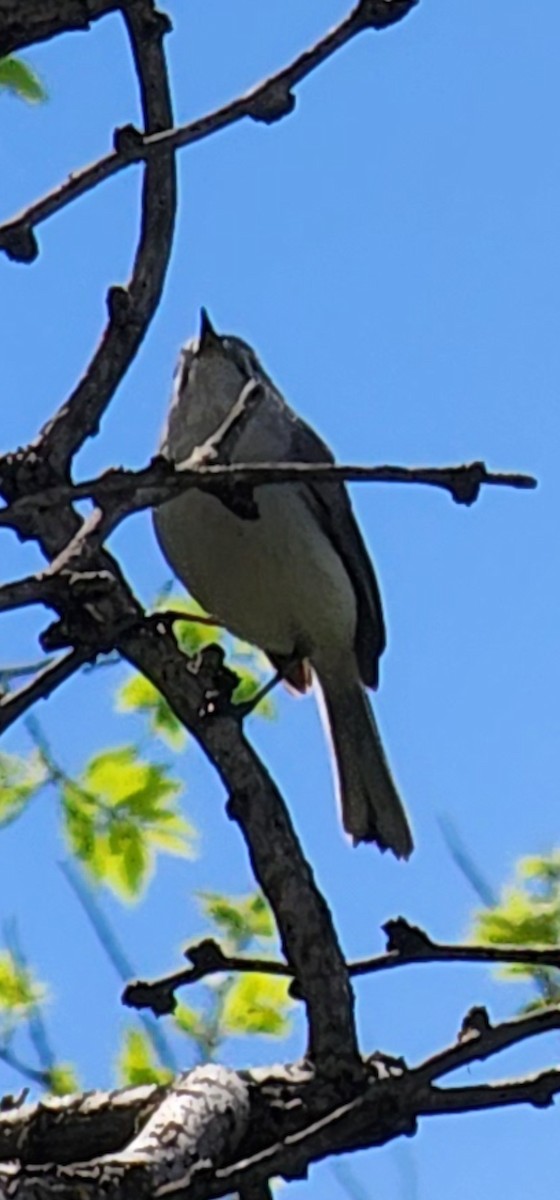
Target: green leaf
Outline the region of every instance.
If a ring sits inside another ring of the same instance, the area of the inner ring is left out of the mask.
[[[29,64],[20,59],[13,56],[9,56],[0,59],[0,88],[30,103],[37,103],[47,100],[47,92],[38,76]]]
[[[186,730],[175,715],[167,702],[150,681],[141,675],[135,674],[123,683],[116,693],[116,711],[128,712],[133,711],[147,716],[151,732],[167,743],[172,749],[181,750],[186,740]]]
[[[504,889],[501,904],[492,909],[479,913],[477,917],[477,927],[478,935],[485,944],[498,944],[554,946],[558,943],[560,931],[559,926],[560,913],[557,904],[546,901],[542,901],[518,888]]]
[[[115,882],[117,886],[121,877],[124,882],[124,890],[132,896],[136,895],[140,889],[149,867],[148,849],[144,832],[130,822],[114,822],[110,828],[108,842],[111,860],[114,865],[119,864],[115,876]]]
[[[235,703],[243,703],[251,701],[262,685],[262,680],[249,668],[239,664],[234,660],[230,663],[239,681],[235,688],[233,698]],[[275,715],[275,708],[270,694],[266,694],[258,703],[253,711],[268,720],[272,720]]]
[[[203,1020],[200,1012],[193,1008],[183,1003],[179,1003],[173,1014],[173,1020],[181,1032],[186,1035],[198,1040],[202,1027]]]
[[[252,698],[262,685],[270,669],[267,657],[258,649],[230,636],[219,626],[201,624],[194,620],[178,621],[174,623],[174,632],[180,649],[189,656],[195,655],[206,645],[216,643],[225,645],[231,667],[240,678],[235,691],[235,702],[243,702]],[[159,737],[175,750],[183,749],[186,738],[186,731],[164,698],[149,680],[139,674],[133,674],[116,691],[115,702],[117,711],[132,712],[146,716],[151,733]],[[156,605],[156,610],[182,612],[197,617],[206,617],[205,612],[193,598],[170,596]],[[271,696],[266,696],[259,704],[255,711],[265,718],[273,718],[275,710]]]
[[[0,753],[0,827],[10,823],[20,816],[29,801],[45,782],[47,777],[47,770],[43,761],[38,753],[33,752],[26,758],[14,755]]]
[[[141,1030],[129,1028],[125,1031],[123,1044],[117,1060],[117,1070],[119,1083],[125,1086],[138,1086],[144,1084],[166,1084],[174,1077],[172,1071],[157,1064],[152,1045],[147,1034]]]
[[[49,1092],[56,1096],[60,1096],[77,1093],[80,1090],[78,1077],[75,1069],[73,1065],[69,1063],[59,1063],[50,1069],[49,1074]]]
[[[206,891],[198,893],[198,898],[204,913],[235,946],[246,944],[255,939],[269,939],[275,935],[275,927],[271,911],[262,893],[257,892],[237,897],[219,893]]]
[[[560,851],[555,851],[548,857],[529,856],[521,859],[517,865],[518,875],[523,879],[527,879],[547,890],[554,889],[556,885],[560,884]]]
[[[183,786],[170,776],[167,766],[141,759],[135,746],[126,746],[100,752],[90,759],[80,779],[65,784],[62,791],[66,838],[72,851],[95,880],[103,883],[125,900],[137,899],[152,874],[156,852],[160,851],[185,856],[193,856],[195,835],[192,827],[181,815],[176,802]]]
[[[259,649],[237,638],[229,638],[227,648],[232,668],[239,677],[239,682],[234,693],[235,702],[243,703],[252,699],[256,693],[270,677],[272,669],[267,656]],[[266,719],[273,719],[276,711],[272,695],[268,694],[259,703],[254,711]]]
[[[225,998],[221,1021],[222,1027],[226,1033],[241,1035],[256,1034],[278,1037],[285,1036],[289,1030],[290,1024],[287,1013],[293,1002],[288,994],[289,980],[263,974],[246,974],[236,979]]]
[[[503,889],[499,904],[475,914],[474,939],[485,944],[493,945],[506,944],[517,946],[549,947],[556,948],[560,942],[560,855],[557,851],[549,856],[525,858],[517,863],[515,883]],[[539,990],[541,998],[533,1003],[533,1008],[557,1000],[560,987],[560,972],[556,969],[526,964],[512,964],[501,967],[499,973],[504,978],[522,978],[532,981]]]
[[[180,647],[190,657],[206,645],[223,642],[225,634],[223,628],[219,625],[208,625],[200,623],[195,620],[175,621],[174,632]],[[207,617],[208,615],[202,607],[191,597],[178,596],[171,596],[162,607],[184,612],[194,617]]]
[[[29,969],[22,967],[8,950],[0,953],[0,1012],[7,1013],[20,1019],[26,1016],[29,1010],[44,1000],[46,995],[46,990],[40,982],[34,979]]]

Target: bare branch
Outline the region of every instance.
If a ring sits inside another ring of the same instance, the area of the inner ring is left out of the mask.
[[[560,1093],[560,1070],[555,1069],[546,1071],[518,1080],[455,1088],[445,1088],[431,1087],[427,1093],[425,1102],[420,1101],[417,1115],[422,1116],[470,1112],[527,1103],[539,1108],[547,1107],[551,1105],[555,1096]]]
[[[202,461],[197,466],[185,465],[177,467],[158,455],[146,468],[138,470],[110,469],[99,476],[73,485],[61,484],[22,496],[0,512],[0,526],[14,526],[23,518],[54,507],[90,498],[107,513],[107,529],[113,530],[122,519],[143,509],[155,507],[194,487],[211,489],[219,485],[236,483],[256,487],[265,483],[281,485],[295,481],[330,482],[334,481],[418,484],[436,487],[447,491],[456,503],[470,505],[476,500],[483,485],[532,490],[538,485],[535,478],[527,474],[491,472],[483,462],[445,467],[359,466],[324,463],[214,463]],[[5,460],[0,460],[0,481]]]
[[[349,973],[355,977],[417,962],[433,963],[438,962],[486,963],[519,963],[537,966],[560,967],[560,950],[555,948],[539,948],[502,945],[457,945],[434,942],[422,929],[408,923],[403,917],[386,922],[383,928],[387,936],[387,953],[349,964]]]
[[[160,300],[171,250],[176,208],[175,162],[172,152],[164,150],[146,162],[143,187],[141,233],[131,278],[126,287],[113,288],[109,295],[109,321],[96,354],[73,394],[41,432],[38,439],[43,459],[47,459],[55,473],[64,474],[72,456],[89,436],[97,432],[102,414],[139,348]],[[139,82],[146,130],[151,133],[168,127],[172,121],[170,91],[162,40],[169,27],[167,19],[157,12],[153,0],[134,0],[123,5],[123,14],[128,30]]]
[[[488,963],[521,963],[534,966],[560,968],[560,949],[507,946],[484,946],[450,945],[434,942],[418,927],[409,925],[402,917],[387,923],[384,928],[388,935],[389,952],[375,957],[347,964],[348,975],[353,978],[415,963],[455,962]],[[255,973],[294,978],[293,972],[286,963],[268,959],[225,954],[215,939],[209,938],[187,948],[185,954],[192,966],[153,981],[138,980],[128,985],[123,996],[123,1003],[139,1009],[148,1007],[157,1015],[173,1012],[176,1004],[174,993],[181,987],[195,983],[210,975],[218,973]],[[300,996],[299,987],[296,979],[290,992],[295,998]]]
[[[11,724],[22,716],[40,699],[45,699],[57,688],[68,679],[88,661],[89,654],[82,649],[75,649],[55,661],[51,662],[30,681],[17,690],[6,693],[0,697],[0,734],[4,733]]]
[[[218,771],[229,793],[228,814],[239,824],[246,841],[254,874],[272,906],[279,929],[283,951],[294,974],[298,977],[305,1000],[310,1030],[309,1052],[318,1069],[336,1074],[342,1087],[345,1077],[352,1077],[359,1064],[352,995],[344,960],[338,943],[330,911],[316,886],[311,869],[303,854],[285,804],[272,779],[247,742],[228,700],[237,680],[223,665],[223,651],[218,647],[208,647],[190,664],[178,651],[173,638],[158,625],[149,638],[141,628],[122,637],[117,645],[122,655],[138,669],[163,693],[178,718],[191,730]]]
[[[552,1007],[505,1021],[495,1026],[491,1025],[484,1009],[477,1009],[466,1016],[458,1041],[453,1045],[434,1055],[412,1071],[412,1076],[421,1082],[428,1083],[472,1062],[486,1059],[522,1041],[560,1028],[560,1007]]]
[[[4,56],[24,47],[56,36],[66,32],[89,29],[93,21],[121,7],[120,0],[88,0],[87,5],[81,0],[0,0],[0,56]]]
[[[72,173],[64,183],[0,226],[0,247],[11,257],[20,261],[32,261],[38,251],[33,232],[34,227],[85,193],[135,162],[145,160],[149,162],[162,149],[169,151],[198,142],[245,118],[271,123],[291,113],[296,105],[292,89],[321,64],[354,37],[368,28],[380,30],[403,19],[419,0],[361,0],[351,13],[308,50],[301,54],[290,64],[255,87],[245,95],[201,118],[184,126],[173,129],[171,117],[161,126],[162,132],[149,131],[145,137],[131,126],[116,132],[116,149],[98,161]]]
[[[123,1004],[137,1009],[150,1008],[154,1015],[159,1016],[174,1012],[176,1005],[175,993],[180,987],[197,982],[213,974],[234,972],[247,973],[256,973],[293,978],[293,973],[287,964],[267,959],[250,958],[237,955],[226,955],[214,939],[208,938],[186,950],[185,954],[193,966],[181,971],[151,982],[139,980],[128,984],[123,994]]]
[[[58,670],[66,677],[97,649],[115,647],[162,692],[181,721],[193,732],[218,770],[230,794],[229,811],[242,827],[256,875],[275,912],[287,960],[299,980],[307,1004],[310,1027],[310,1053],[320,1070],[337,1074],[340,1086],[360,1069],[351,990],[328,907],[315,885],[310,868],[303,855],[283,801],[264,767],[246,742],[230,701],[237,679],[223,664],[223,652],[217,647],[207,647],[196,660],[189,661],[178,648],[164,621],[146,619],[109,555],[93,554],[86,560],[100,587],[94,602],[87,588],[81,608],[63,596],[59,607],[68,613],[61,622],[63,636],[86,647],[72,652],[47,678],[55,683]],[[6,708],[0,729],[8,726],[42,692],[43,682],[35,682],[6,699]],[[43,645],[50,650],[61,644],[56,625],[48,640],[44,635]]]
[[[37,1084],[42,1088],[48,1088],[51,1081],[51,1077],[48,1071],[34,1067],[20,1059],[9,1047],[5,1047],[0,1046],[0,1060],[22,1077],[33,1083]]]
[[[264,1197],[266,1183],[273,1175],[304,1178],[310,1165],[330,1154],[385,1144],[399,1135],[415,1133],[418,1116],[464,1112],[524,1102],[546,1107],[560,1090],[560,1070],[546,1071],[529,1078],[479,1086],[443,1089],[433,1086],[427,1070],[434,1058],[409,1071],[403,1062],[375,1055],[364,1065],[364,1076],[353,1096],[341,1104],[328,1083],[318,1084],[310,1070],[298,1065],[236,1073],[213,1067],[194,1070],[164,1088],[148,1088],[47,1100],[43,1104],[0,1114],[0,1155],[9,1161],[0,1174],[10,1195],[24,1200],[56,1194],[71,1199],[79,1188],[83,1197],[99,1195],[129,1200],[156,1195],[162,1200],[208,1200],[237,1190],[243,1197]],[[494,1047],[485,1046],[486,1053],[497,1053],[507,1042],[501,1034],[512,1022],[494,1028]],[[17,1169],[11,1160],[19,1158],[24,1162],[43,1165]],[[459,1043],[443,1054],[457,1053],[467,1043]],[[532,1033],[542,1032],[532,1021]],[[455,1069],[456,1058],[446,1066]]]
[[[35,604],[42,604],[49,605],[57,590],[57,585],[52,579],[41,574],[35,574],[0,586],[0,613],[29,606]]]

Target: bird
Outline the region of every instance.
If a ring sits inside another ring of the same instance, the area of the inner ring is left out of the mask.
[[[382,604],[374,570],[343,482],[300,480],[280,483],[231,484],[211,490],[192,487],[155,508],[153,516],[157,541],[174,574],[198,602],[234,635],[260,648],[295,691],[305,692],[318,681],[320,707],[335,758],[337,787],[343,826],[355,844],[369,841],[405,860],[414,849],[410,826],[386,758],[367,690],[378,688],[380,660],[386,641]],[[315,431],[290,408],[246,340],[216,332],[206,310],[202,308],[199,333],[183,346],[175,376],[174,388],[160,444],[160,453],[176,465],[190,461],[227,424],[240,397],[253,385],[253,402],[224,439],[229,463],[334,463],[333,454]]]

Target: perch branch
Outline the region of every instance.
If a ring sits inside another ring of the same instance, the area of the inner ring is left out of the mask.
[[[141,470],[111,469],[99,476],[76,484],[60,484],[21,497],[0,511],[0,526],[12,526],[26,515],[89,498],[111,515],[107,525],[112,529],[125,517],[146,508],[155,507],[193,487],[210,488],[220,484],[237,483],[255,487],[265,483],[280,485],[294,481],[331,482],[371,482],[427,485],[447,491],[456,503],[470,505],[475,502],[483,485],[529,490],[538,486],[535,478],[527,474],[490,472],[482,462],[446,467],[359,466],[324,463],[233,463],[227,464],[202,462],[197,466],[175,466],[159,456]],[[4,463],[0,459],[0,480]]]

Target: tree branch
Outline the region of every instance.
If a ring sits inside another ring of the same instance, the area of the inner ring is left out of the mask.
[[[388,936],[388,952],[375,957],[346,964],[351,978],[421,962],[521,963],[534,966],[560,968],[560,950],[502,945],[498,946],[451,945],[433,942],[419,927],[410,925],[403,917],[389,922],[383,927]],[[123,996],[123,1003],[135,1008],[149,1007],[156,1015],[173,1012],[176,1005],[174,991],[217,973],[256,973],[293,978],[293,973],[286,963],[268,959],[225,954],[215,939],[209,938],[187,948],[185,955],[192,965],[188,968],[153,981],[138,980],[128,985]],[[297,980],[290,990],[293,997],[299,997]]]
[[[176,467],[158,455],[147,467],[138,470],[110,469],[99,476],[76,484],[60,484],[21,496],[0,512],[0,526],[14,526],[23,518],[44,510],[85,499],[93,500],[107,514],[107,528],[111,530],[125,517],[147,508],[156,507],[194,487],[210,490],[218,485],[233,482],[255,487],[264,484],[281,485],[292,482],[371,482],[427,485],[447,491],[456,503],[470,505],[476,501],[483,485],[532,490],[538,485],[535,478],[527,474],[491,472],[482,462],[446,467],[357,466],[328,463],[212,463],[201,461],[199,465]],[[0,482],[6,460],[0,459]]]
[[[175,162],[172,151],[164,149],[146,162],[141,202],[142,212],[140,238],[130,281],[126,287],[113,288],[109,294],[109,321],[96,354],[73,394],[38,436],[42,455],[57,474],[64,474],[72,457],[88,437],[97,432],[101,416],[140,346],[159,303],[171,252],[176,210],[176,183]],[[170,27],[168,19],[156,11],[154,0],[126,0],[122,9],[129,36],[139,84],[145,128],[148,133],[160,131],[172,123],[170,88],[162,40]]]
[[[23,608],[35,604],[50,605],[50,599],[60,590],[56,580],[39,573],[0,586],[0,612]]]
[[[360,1070],[352,997],[345,964],[335,933],[331,915],[303,855],[282,797],[243,735],[230,701],[237,679],[223,664],[223,652],[217,647],[208,647],[192,662],[181,653],[164,623],[147,620],[108,554],[87,555],[85,565],[96,573],[100,593],[93,603],[86,589],[81,610],[64,597],[59,605],[68,615],[61,620],[62,634],[73,642],[84,642],[90,658],[97,648],[114,648],[155,684],[183,723],[191,730],[217,769],[229,793],[229,813],[241,826],[256,877],[275,913],[285,956],[301,985],[307,1007],[309,1023],[309,1052],[319,1072],[336,1075],[340,1089]],[[11,696],[4,717],[4,729],[19,711],[25,711],[30,696],[40,694],[36,683],[17,701]],[[43,644],[49,650],[59,646],[57,626]],[[54,540],[58,524],[57,511],[53,510],[55,528],[50,532]],[[79,664],[84,650],[76,650],[74,662]],[[74,665],[69,655],[67,674]]]
[[[492,1026],[485,1009],[476,1008],[466,1015],[457,1043],[434,1055],[412,1071],[411,1075],[420,1082],[429,1083],[459,1068],[493,1056],[501,1051],[528,1039],[560,1028],[560,1007],[551,1007]]]
[[[331,1154],[385,1144],[399,1135],[415,1133],[418,1117],[440,1113],[460,1113],[524,1102],[546,1107],[560,1090],[560,1071],[552,1070],[524,1079],[457,1088],[434,1087],[433,1080],[477,1058],[487,1058],[527,1037],[558,1028],[560,1015],[557,1010],[492,1026],[488,1023],[476,1030],[468,1017],[456,1043],[409,1070],[403,1062],[377,1054],[364,1063],[361,1082],[347,1101],[341,1104],[328,1081],[319,1082],[309,1069],[299,1065],[235,1072],[216,1067],[201,1068],[180,1077],[170,1085],[55,1099],[0,1114],[0,1157],[9,1161],[0,1172],[0,1194],[20,1200],[48,1200],[55,1189],[61,1200],[102,1195],[115,1200],[140,1200],[144,1197],[172,1200],[207,1200],[237,1191],[246,1197],[265,1195],[266,1181],[275,1175],[303,1178],[312,1163]]]
[[[560,1093],[560,1070],[554,1069],[532,1075],[518,1080],[454,1088],[445,1088],[431,1087],[427,1095],[425,1104],[419,1103],[418,1116],[424,1116],[457,1113],[461,1114],[465,1113],[528,1103],[536,1107],[543,1108],[551,1105],[555,1096]]]
[[[416,962],[434,963],[439,962],[502,963],[520,963],[537,966],[546,966],[560,968],[560,950],[555,948],[540,948],[503,945],[457,945],[434,942],[420,927],[409,924],[403,917],[386,922],[383,929],[387,936],[387,953],[350,964],[349,972],[354,977]]]
[[[351,13],[308,50],[297,57],[291,64],[268,78],[243,96],[185,126],[173,129],[171,117],[161,126],[162,132],[149,131],[145,137],[131,126],[115,132],[115,150],[98,161],[72,173],[64,183],[0,226],[0,246],[10,257],[19,261],[32,261],[38,251],[33,231],[40,223],[85,193],[135,162],[143,160],[149,161],[163,149],[169,151],[198,142],[247,117],[269,124],[291,113],[296,102],[292,89],[314,70],[358,34],[369,28],[380,30],[403,19],[419,0],[360,0]]]
[[[89,659],[89,654],[83,648],[73,650],[53,662],[49,662],[35,677],[17,690],[0,695],[0,735],[8,729],[11,724],[25,714],[38,700],[47,698],[57,688],[79,670]]]
[[[240,826],[249,852],[252,869],[274,912],[286,961],[300,982],[309,1020],[309,1053],[318,1070],[336,1075],[342,1088],[346,1079],[353,1077],[359,1065],[351,988],[329,909],[315,883],[313,873],[302,852],[283,799],[262,763],[246,740],[229,702],[237,678],[224,667],[222,649],[207,646],[195,660],[187,661],[166,629],[158,625],[149,637],[141,627],[120,639],[118,651],[162,692],[176,715],[192,732],[216,768],[229,794],[228,813]]]
[[[0,58],[29,45],[52,38],[62,33],[80,30],[89,30],[93,21],[121,7],[121,0],[87,0],[87,5],[81,0],[0,0]]]

